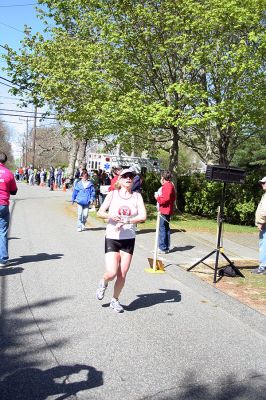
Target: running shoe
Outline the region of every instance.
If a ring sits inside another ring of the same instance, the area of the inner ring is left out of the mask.
[[[168,254],[169,253],[169,249],[165,250],[163,250],[159,249],[158,252],[158,254]]]
[[[120,303],[118,299],[112,298],[110,304],[110,308],[111,308],[117,312],[117,313],[121,313],[124,312],[124,309]]]
[[[101,280],[99,284],[99,286],[96,292],[96,297],[98,300],[102,300],[104,298],[105,290],[107,289],[108,285],[108,284],[105,285],[103,280]]]

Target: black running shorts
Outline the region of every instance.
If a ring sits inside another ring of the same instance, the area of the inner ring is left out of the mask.
[[[105,238],[105,253],[112,252],[117,252],[122,251],[126,252],[133,255],[135,243],[135,238],[129,239],[123,239],[121,240],[117,239],[113,239]]]

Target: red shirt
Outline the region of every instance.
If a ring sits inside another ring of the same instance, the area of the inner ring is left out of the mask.
[[[115,188],[115,184],[117,181],[119,176],[117,175],[116,175],[111,179],[111,183],[110,186],[108,190],[111,191],[117,189]]]
[[[161,195],[159,195],[156,199],[159,205],[159,210],[161,214],[170,215],[174,214],[174,204],[176,199],[176,195],[175,190],[173,183],[169,181],[165,181],[165,182],[162,186],[161,191]]]
[[[11,171],[4,166],[5,165],[0,163],[0,205],[9,205],[10,192],[16,192],[17,190],[17,186],[15,181],[14,176]]]

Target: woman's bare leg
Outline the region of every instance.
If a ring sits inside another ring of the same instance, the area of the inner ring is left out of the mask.
[[[131,262],[132,258],[132,255],[126,252],[120,251],[120,265],[117,271],[116,280],[114,287],[114,298],[118,299],[121,292],[124,286],[127,273],[130,267]]]
[[[110,281],[111,281],[116,277],[118,269],[119,270],[121,257],[119,252],[109,252],[105,254],[105,259],[106,271],[103,276],[104,281],[105,285]]]

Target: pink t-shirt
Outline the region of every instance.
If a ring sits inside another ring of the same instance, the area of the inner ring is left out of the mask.
[[[120,216],[123,221],[125,222],[131,217],[138,215],[138,205],[143,201],[141,195],[135,191],[128,199],[122,198],[118,190],[114,190],[109,207],[109,214],[114,215]],[[115,239],[126,239],[135,238],[136,235],[135,230],[135,225],[130,223],[125,223],[118,231],[116,227],[117,222],[116,222],[111,219],[108,222],[106,230],[106,238]]]
[[[17,190],[16,182],[15,181],[14,176],[11,171],[4,166],[4,165],[0,163],[0,205],[9,205],[10,191],[12,191],[12,192]]]

